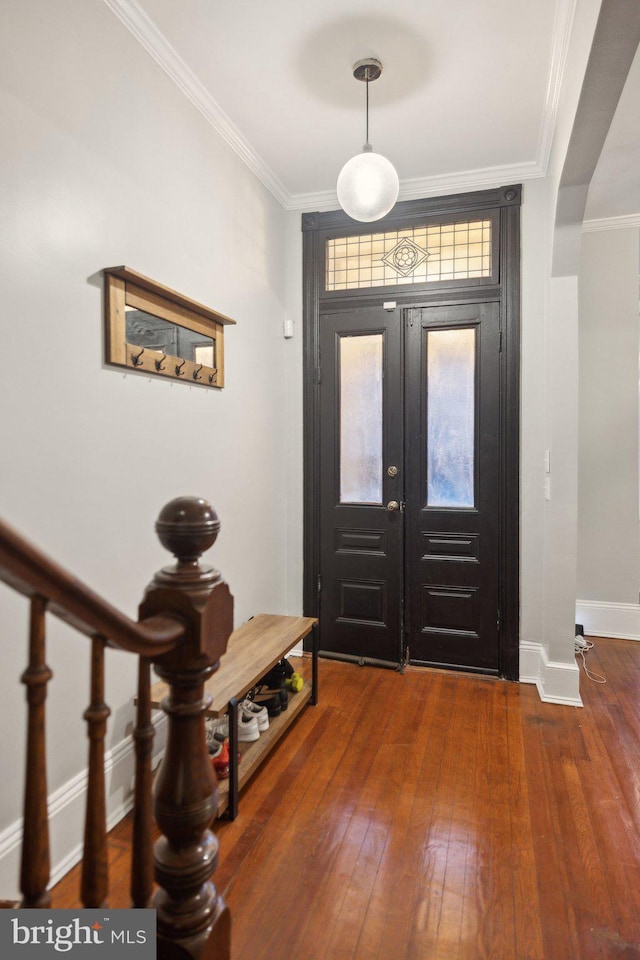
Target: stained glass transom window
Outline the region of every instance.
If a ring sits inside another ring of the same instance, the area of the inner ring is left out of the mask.
[[[491,220],[476,220],[469,222],[431,225],[372,234],[329,239],[326,245],[326,268],[325,287],[326,291],[466,279],[490,276],[492,272],[491,237]]]

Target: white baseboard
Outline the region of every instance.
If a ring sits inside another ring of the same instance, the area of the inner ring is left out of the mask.
[[[50,888],[81,860],[83,849],[83,836],[88,775],[86,769],[50,795],[48,801],[51,868]],[[132,808],[135,759],[133,740],[130,736],[105,753],[105,769],[107,808],[107,830],[111,830]],[[23,822],[20,818],[0,833],[0,899],[20,900],[19,880]],[[164,750],[166,735],[166,715],[155,711],[153,718],[155,733],[152,766],[156,767]]]
[[[531,641],[520,641],[520,682],[535,683],[542,701],[546,702],[580,707],[583,705],[579,692],[579,682],[580,676],[577,662],[569,663],[550,661],[543,644]]]
[[[576,600],[576,623],[583,624],[585,635],[621,639],[640,640],[640,604],[628,603],[619,603]]]

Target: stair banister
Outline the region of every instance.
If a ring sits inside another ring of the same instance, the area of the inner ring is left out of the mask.
[[[45,660],[45,614],[51,612],[91,639],[91,686],[89,704],[85,712],[89,741],[89,776],[81,899],[88,906],[106,904],[108,886],[106,856],[106,819],[103,760],[106,725],[110,711],[104,700],[104,647],[110,646],[139,655],[138,710],[134,733],[136,767],[131,891],[133,907],[155,906],[158,918],[158,958],[167,960],[230,960],[230,915],[211,879],[217,865],[217,841],[210,828],[217,811],[217,782],[207,753],[204,718],[211,699],[204,694],[204,683],[217,669],[233,626],[233,599],[219,572],[199,562],[201,554],[215,542],[220,526],[216,513],[205,500],[183,496],[164,506],[155,527],[162,544],[174,554],[176,563],[157,572],[145,592],[137,622],[127,617],[0,520],[0,580],[31,599],[29,662],[22,678],[27,688],[28,724],[22,871],[23,907],[46,907],[50,905],[45,740],[45,702],[52,673]],[[151,799],[151,760],[153,733],[149,692],[151,664],[170,688],[162,707],[168,718],[167,745]],[[161,835],[152,850],[152,807]]]

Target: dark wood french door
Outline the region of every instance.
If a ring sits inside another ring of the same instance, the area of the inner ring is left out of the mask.
[[[411,661],[498,673],[499,666],[499,640],[500,438],[499,434],[500,356],[499,308],[496,303],[410,309],[408,313],[406,348],[406,512],[406,640]]]
[[[350,656],[398,662],[402,656],[401,627],[403,612],[403,570],[404,562],[402,500],[403,419],[402,414],[402,338],[401,310],[360,309],[321,318],[320,341],[321,368],[320,403],[320,511],[321,649]]]
[[[385,310],[377,306],[320,316],[320,604],[321,650],[338,655],[397,663],[408,657],[412,662],[492,673],[499,673],[500,598],[500,311],[497,302]]]

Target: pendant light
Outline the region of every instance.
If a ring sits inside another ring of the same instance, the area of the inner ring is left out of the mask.
[[[386,215],[394,205],[397,199],[399,190],[399,180],[395,167],[383,156],[374,152],[369,140],[369,83],[379,78],[382,71],[382,64],[376,59],[368,58],[355,63],[353,70],[354,78],[366,83],[366,140],[361,153],[348,160],[340,172],[337,182],[337,194],[340,205],[347,214],[356,220],[364,222],[376,221]]]

